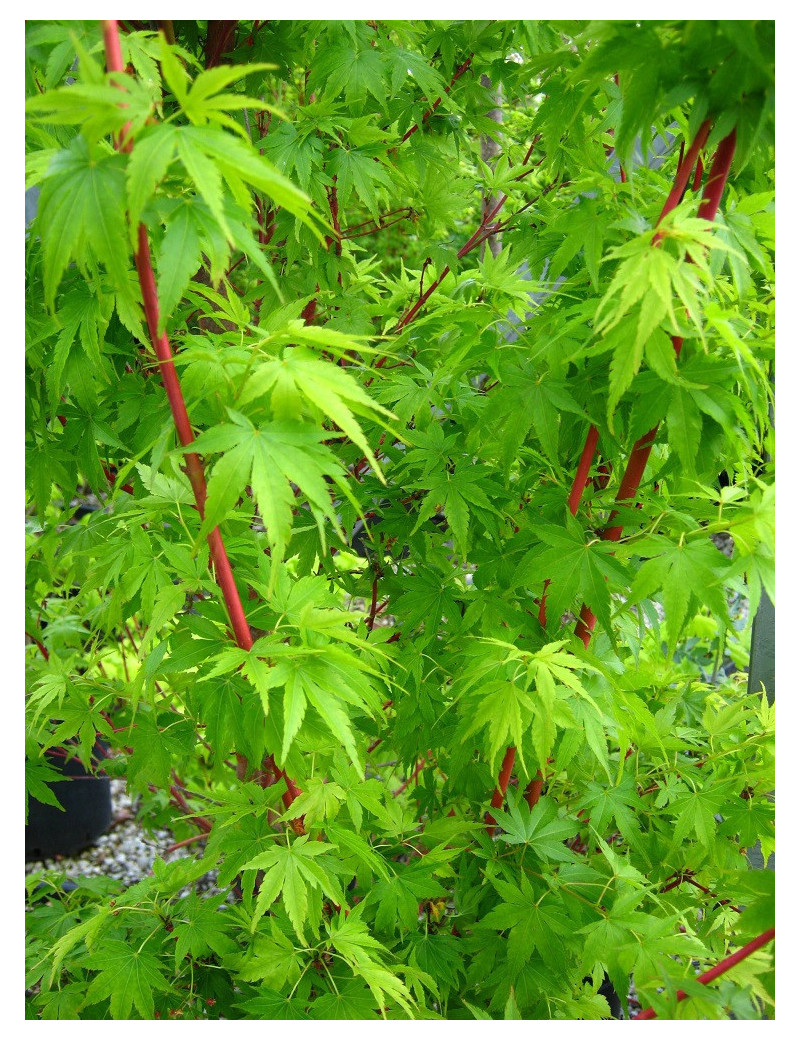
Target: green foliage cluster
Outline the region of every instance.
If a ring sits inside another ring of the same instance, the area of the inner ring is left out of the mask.
[[[702,970],[774,925],[771,871],[749,869],[746,848],[773,849],[773,708],[737,673],[718,682],[723,653],[746,662],[748,634],[730,621],[730,596],[773,594],[774,23],[768,22],[265,22],[124,23],[120,34],[125,73],[108,73],[99,22],[28,22],[26,40],[28,184],[41,190],[26,240],[26,774],[30,796],[52,801],[46,750],[62,746],[88,764],[98,734],[111,746],[106,772],[126,779],[146,827],[167,826],[194,854],[164,863],[132,887],[90,878],[59,900],[50,871],[28,877],[28,1015],[45,1018],[594,1019],[609,1017],[602,977],[665,1017],[771,1016],[775,989],[769,945],[707,988],[693,981]],[[157,333],[168,337],[208,484],[204,520],[198,510],[144,315],[134,256],[148,239],[160,306]],[[700,180],[659,224],[679,161],[705,119],[712,122],[702,161],[736,128],[736,156],[716,220],[699,219]],[[219,528],[253,640],[238,646],[209,561],[208,534]],[[632,446],[658,429],[635,504],[614,502]],[[567,499],[590,427],[600,439],[575,515]],[[512,779],[485,822],[507,748],[517,749]],[[588,647],[572,630],[584,604],[598,619]],[[493,101],[481,77],[502,88],[503,128],[486,117]],[[495,163],[481,160],[481,136],[501,134]],[[72,513],[90,490],[102,507],[76,522]],[[220,895],[200,896],[197,880],[214,869]],[[600,538],[614,509],[621,540]],[[733,541],[729,556],[710,537],[724,533]],[[484,198],[503,203],[487,223]]]

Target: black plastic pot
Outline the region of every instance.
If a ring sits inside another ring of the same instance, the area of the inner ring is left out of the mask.
[[[107,776],[89,774],[77,758],[64,759],[51,752],[46,754],[47,761],[66,778],[52,784],[51,789],[63,807],[63,811],[30,798],[28,820],[25,830],[25,861],[30,862],[58,856],[72,856],[90,846],[109,828],[113,817],[110,782]],[[105,749],[98,744],[94,750],[99,759],[105,757]]]

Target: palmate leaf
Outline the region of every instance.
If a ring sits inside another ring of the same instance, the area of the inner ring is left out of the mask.
[[[286,347],[279,358],[263,361],[248,379],[238,399],[240,406],[259,397],[269,395],[273,412],[278,420],[294,416],[304,401],[311,405],[313,412],[336,423],[364,453],[376,474],[383,480],[380,467],[355,416],[394,418],[391,412],[372,400],[356,380],[340,367],[322,360],[306,347]],[[320,331],[323,343],[337,346],[335,332]],[[312,338],[318,336],[316,331],[297,330],[301,338]],[[359,340],[348,338],[346,348],[360,350]],[[340,350],[346,344],[338,343]]]
[[[465,557],[469,547],[468,541],[470,513],[474,508],[499,515],[499,511],[495,508],[487,495],[487,491],[499,497],[503,492],[491,478],[491,471],[489,467],[459,460],[453,473],[446,467],[437,472],[426,476],[422,482],[429,490],[421,504],[417,520],[412,530],[413,534],[426,521],[442,509],[455,536],[456,546]]]
[[[464,734],[464,739],[479,729],[487,727],[489,740],[487,753],[491,770],[495,772],[496,760],[500,750],[512,744],[519,749],[522,742],[523,714],[527,725],[535,708],[530,696],[516,684],[503,680],[496,680],[480,684],[480,700],[473,709],[474,699],[469,702],[470,708],[468,717],[471,721]],[[520,761],[524,769],[524,758]]]
[[[545,581],[549,580],[545,601],[548,626],[558,626],[564,612],[578,605],[579,598],[591,608],[606,631],[613,637],[611,625],[612,592],[627,585],[629,577],[626,567],[613,557],[614,548],[612,543],[595,540],[587,543],[586,536],[578,522],[567,516],[564,528],[543,524],[536,527],[535,532],[548,549],[538,546],[525,555],[519,564],[514,576],[514,584],[525,584],[530,588],[541,589]]]
[[[224,958],[226,965],[234,969],[239,978],[246,982],[256,982],[271,988],[280,989],[287,980],[295,982],[300,974],[300,959],[290,938],[282,932],[273,916],[269,921],[271,934],[267,935],[260,931],[253,937],[253,942],[246,952]]]
[[[188,953],[194,959],[212,953],[222,957],[238,949],[236,942],[230,936],[232,925],[230,914],[220,913],[219,909],[226,899],[225,893],[208,898],[201,898],[193,891],[176,907],[172,916],[173,930],[170,934],[176,940],[175,953],[176,970]]]
[[[77,135],[69,146],[54,156],[42,187],[38,206],[37,227],[42,240],[44,255],[43,274],[46,306],[52,309],[61,278],[70,260],[76,260],[82,267],[86,266],[87,256],[104,265],[113,278],[118,289],[124,289],[130,284],[127,277],[129,266],[127,239],[122,233],[126,226],[125,203],[125,162],[123,156],[102,152],[95,154],[82,136]]]
[[[330,162],[331,173],[335,174],[340,203],[345,205],[354,189],[357,197],[374,217],[378,218],[378,194],[381,188],[388,188],[392,183],[388,172],[372,153],[376,149],[365,149],[361,151],[357,149],[336,149]],[[385,153],[385,149],[381,147],[381,152]]]
[[[255,501],[266,526],[272,555],[276,561],[282,559],[291,532],[293,511],[298,504],[290,484],[296,484],[307,498],[314,512],[329,519],[338,530],[339,525],[325,477],[340,478],[344,472],[343,465],[323,442],[324,432],[308,423],[284,421],[272,422],[256,428],[245,416],[228,409],[232,423],[221,425],[199,436],[187,450],[204,453],[223,450],[225,454],[215,463],[208,482],[208,496],[201,532],[207,533],[220,523],[233,508],[247,484],[251,484]]]
[[[347,102],[357,102],[365,99],[368,90],[380,105],[384,106],[386,102],[386,89],[384,81],[385,64],[382,55],[370,46],[355,48],[347,41],[325,47],[314,63],[308,85],[308,91],[318,91],[326,97],[333,98],[344,89]]]
[[[222,202],[222,187],[223,181],[240,204],[250,208],[253,198],[247,188],[254,188],[270,197],[274,203],[306,224],[317,237],[322,239],[324,222],[318,213],[311,208],[311,200],[248,143],[217,127],[181,127],[178,142],[179,156],[200,193],[207,201],[216,219],[220,218]],[[224,216],[220,223],[227,232]]]
[[[338,905],[344,905],[346,901],[335,874],[336,863],[324,854],[334,847],[326,842],[310,841],[305,834],[288,845],[276,845],[245,863],[242,869],[266,871],[260,886],[255,909],[251,922],[251,932],[277,897],[281,896],[290,920],[299,938],[303,939],[304,927],[308,923],[316,935],[318,921],[309,919],[308,887],[321,890]]]
[[[574,862],[580,858],[565,845],[565,840],[574,836],[579,826],[579,821],[558,815],[557,804],[547,796],[543,798],[530,810],[524,800],[509,796],[508,812],[493,809],[492,814],[502,829],[499,840],[510,845],[524,845],[531,848],[534,854],[544,862]]]
[[[26,103],[26,115],[32,121],[40,121],[50,125],[80,125],[82,138],[95,143],[105,136],[129,126],[135,132],[143,127],[153,113],[153,100],[149,89],[127,75],[112,72],[106,84],[75,83],[28,99]],[[122,95],[120,85],[124,91],[125,101],[121,103]]]
[[[148,128],[137,138],[135,147],[130,156],[126,173],[128,190],[128,206],[130,218],[132,241],[135,243],[140,216],[146,204],[153,195],[159,182],[165,177],[175,156],[180,129],[171,124],[159,124]]]
[[[365,980],[382,1010],[386,1008],[387,997],[399,1004],[413,1018],[413,997],[400,978],[385,965],[388,950],[370,934],[361,918],[365,904],[361,903],[345,914],[344,907],[337,918],[333,918],[325,924],[331,944],[350,966],[354,973]]]
[[[43,804],[50,805],[63,811],[63,807],[51,786],[55,782],[64,780],[64,776],[45,761],[37,762],[32,761],[26,757],[24,778],[26,802],[25,813],[25,821],[27,826],[29,807],[29,798],[33,798]]]
[[[658,590],[662,590],[662,601],[666,615],[666,632],[669,651],[673,651],[692,602],[709,606],[723,624],[727,624],[727,603],[721,583],[727,561],[708,539],[690,538],[676,544],[664,537],[654,536],[641,544],[640,551],[648,556],[635,577],[630,590],[630,602],[635,603],[651,596]]]
[[[110,1014],[115,1020],[129,1019],[134,1006],[143,1020],[153,1019],[154,1007],[153,990],[168,992],[172,987],[162,973],[163,964],[154,954],[158,944],[155,940],[150,940],[138,948],[116,938],[104,941],[102,949],[91,955],[87,963],[88,967],[99,970],[86,992],[86,1004],[95,1004],[110,997]]]
[[[275,69],[275,65],[257,62],[246,65],[220,65],[201,71],[195,78],[188,90],[182,93],[181,107],[192,124],[202,126],[215,121],[219,121],[241,133],[244,129],[230,120],[221,118],[220,110],[253,107],[281,115],[278,110],[259,99],[250,98],[240,94],[226,94],[220,93],[227,87],[253,73]]]
[[[682,466],[689,475],[694,474],[696,467],[696,459],[700,444],[703,424],[701,413],[692,393],[677,385],[673,391],[672,399],[667,414],[667,428],[670,444],[677,452]]]
[[[353,1020],[374,1019],[378,1006],[374,995],[365,983],[355,980],[339,987],[338,991],[325,993],[315,999],[311,1007],[311,1018],[327,1020]]]
[[[509,929],[508,946],[508,965],[512,977],[516,977],[536,949],[547,964],[556,970],[564,966],[566,938],[574,933],[574,926],[556,899],[537,899],[528,879],[524,875],[520,878],[519,887],[504,881],[492,879],[492,883],[503,901],[490,910],[480,922],[479,927],[503,930]]]
[[[363,673],[356,667],[343,668],[332,667],[326,653],[335,652],[335,648],[328,648],[311,656],[300,647],[290,647],[290,659],[279,661],[272,671],[280,673],[271,682],[284,682],[284,736],[280,760],[284,762],[294,737],[300,726],[308,704],[314,709],[326,727],[341,744],[353,764],[362,769],[351,719],[345,707],[348,703],[366,712],[378,714],[380,702],[368,684],[365,690]]]
[[[285,995],[266,987],[260,987],[258,995],[235,1005],[248,1013],[246,1018],[257,1020],[308,1020],[311,1016],[305,1011],[306,1001]]]
[[[41,1020],[75,1020],[80,1018],[78,1013],[85,1003],[86,995],[85,985],[81,983],[70,983],[53,992],[43,992],[36,999],[37,1006],[41,1008]]]
[[[101,349],[104,345],[104,338],[113,306],[113,297],[91,293],[84,282],[72,288],[58,312],[58,321],[62,329],[55,343],[51,361],[47,369],[46,383],[52,408],[58,403],[65,388],[65,371],[69,371],[68,361],[75,348],[76,339],[98,375],[102,374]]]

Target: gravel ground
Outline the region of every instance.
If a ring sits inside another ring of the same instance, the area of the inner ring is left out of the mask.
[[[160,829],[148,834],[136,820],[134,807],[129,797],[123,780],[111,780],[113,820],[109,830],[98,838],[95,844],[74,857],[57,856],[39,861],[26,862],[25,869],[26,876],[38,871],[56,872],[70,878],[96,876],[104,876],[120,881],[126,886],[134,884],[151,873],[154,859],[159,856],[167,862],[195,855],[197,846],[169,851],[174,839],[169,829]],[[213,888],[214,874],[208,874],[199,880],[196,885],[200,891]]]

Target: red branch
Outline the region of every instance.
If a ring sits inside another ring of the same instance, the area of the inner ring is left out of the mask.
[[[729,172],[735,150],[736,134],[735,129],[718,145],[703,193],[703,199],[698,211],[698,216],[710,221],[714,220]],[[633,448],[615,500],[621,503],[632,499],[639,487],[658,429],[657,425],[636,442]],[[587,647],[596,623],[596,617],[587,605],[583,604],[575,632]],[[613,524],[617,512],[612,512],[608,524],[600,536],[603,540],[618,541],[622,533],[622,525]],[[703,132],[703,127],[684,161],[687,179],[699,151],[697,141]],[[676,356],[680,354],[683,342],[681,337],[671,337]]]
[[[745,946],[719,963],[715,966],[697,977],[696,981],[703,985],[710,983],[734,967],[766,944],[775,938],[775,928],[773,927],[764,932]],[[657,1013],[651,1008],[634,1015],[631,1020],[647,1020],[657,1018]],[[678,1002],[688,999],[689,994],[682,990],[678,990],[676,996]]]
[[[179,440],[184,447],[188,447],[195,441],[174,363],[169,340],[166,334],[158,331],[159,319],[159,306],[155,278],[145,226],[140,223],[137,232],[137,246],[135,262],[140,284],[148,329],[154,351],[158,359],[162,377]],[[242,649],[250,651],[253,641],[219,529],[215,527],[207,537],[215,577],[221,589],[237,645]],[[192,487],[198,511],[202,519],[207,495],[207,488],[202,463],[196,452],[187,452],[185,456],[187,473]],[[124,72],[116,20],[103,21],[107,65],[109,72]],[[300,792],[292,780],[281,771],[287,785],[288,807]],[[297,823],[302,829],[302,821],[292,821],[293,828]],[[233,28],[236,22],[223,24]],[[131,142],[127,143],[125,150],[130,150]]]
[[[499,226],[492,223],[510,196],[503,194],[493,208],[485,213],[477,229],[458,251],[457,256],[460,260],[469,253],[480,246],[486,239],[499,230]],[[415,319],[419,312],[432,294],[442,283],[452,269],[446,264],[439,276],[425,292],[420,294],[418,298],[402,317],[393,331],[398,333]],[[533,140],[523,161],[522,166],[527,165],[534,148],[539,139],[538,135]],[[388,358],[382,357],[376,364],[376,368],[382,367]],[[517,179],[521,179],[526,174],[522,173]]]
[[[515,746],[508,746],[501,767],[497,785],[491,800],[491,808],[498,809],[502,807],[510,779],[516,755],[516,750]],[[497,822],[489,811],[485,815],[485,822],[490,836]]]
[[[658,218],[657,224],[680,203],[695,164],[700,162],[700,153],[708,137],[711,127],[710,121],[705,119],[686,155],[682,142],[678,165],[672,188]],[[633,497],[639,485],[658,427],[641,437],[634,446],[617,495],[617,501],[624,501]],[[585,488],[589,481],[589,473],[599,437],[598,429],[592,424],[588,431],[568,499],[569,510],[575,517]],[[735,131],[730,136],[733,142],[723,177],[717,172],[713,197],[708,187],[714,175],[713,167],[704,194],[704,202],[697,214],[712,219],[719,203],[735,145]],[[584,604],[581,609],[575,632],[587,647],[596,622],[593,612]],[[537,777],[527,785],[526,796],[531,806],[537,802],[542,788]],[[539,603],[538,619],[544,628],[546,624],[546,592],[550,581],[546,579]],[[620,527],[606,527],[600,536],[606,540],[618,540],[622,532]],[[604,463],[602,481],[604,486],[608,481],[611,469]],[[683,342],[677,337],[673,337],[673,345],[677,355]],[[715,203],[706,207],[706,196]],[[661,233],[654,236],[653,244],[657,244]],[[714,160],[716,166],[722,144]]]

